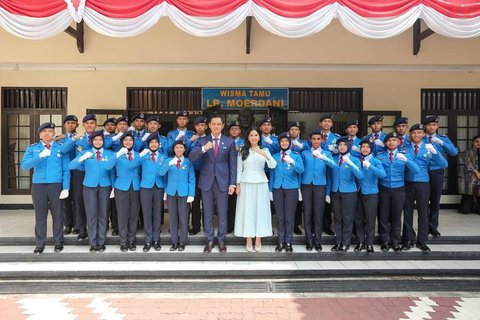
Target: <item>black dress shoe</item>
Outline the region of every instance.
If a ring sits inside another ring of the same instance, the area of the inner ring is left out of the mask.
[[[227,234],[230,234],[234,232],[234,229],[233,228],[229,228],[228,230],[227,228]]]
[[[429,232],[432,236],[437,237],[441,236],[440,232],[437,230],[433,230],[432,228]]]
[[[429,247],[424,243],[423,242],[421,243],[417,243],[416,246],[418,248],[424,253],[427,253],[431,251]]]
[[[292,253],[293,251],[293,247],[291,243],[286,243],[285,246],[285,251],[288,253]]]
[[[170,251],[176,251],[178,248],[178,244],[172,244],[172,245],[169,250]]]
[[[81,241],[79,240],[83,240],[87,238],[88,238],[88,234],[86,232],[82,232],[78,234],[77,239],[77,240]]]
[[[184,251],[185,249],[185,244],[181,243],[178,245],[178,251]]]
[[[55,244],[54,248],[54,252],[56,253],[60,253],[59,252],[63,251],[64,247],[63,244]]]
[[[208,241],[205,246],[203,252],[206,253],[211,253],[213,248],[214,248],[214,246],[213,241]]]
[[[332,236],[335,235],[334,231],[333,231],[329,228],[327,229],[325,229],[322,231],[328,235]]]
[[[72,227],[70,227],[66,226],[64,229],[63,233],[65,234],[63,235],[68,235],[72,233]]]
[[[143,248],[143,252],[149,252],[151,247],[151,245],[152,244],[149,243],[145,244]]]
[[[189,230],[189,235],[195,235],[199,233],[200,231],[199,229],[193,228]]]
[[[43,253],[44,249],[44,246],[36,246],[33,252],[35,255],[39,255]]]
[[[95,246],[90,246],[89,252],[93,253],[97,251],[97,247]]]
[[[279,243],[279,245],[278,243],[275,249],[275,252],[282,252],[284,248],[284,245]]]
[[[406,242],[402,245],[402,249],[406,251],[407,251],[414,247],[414,245],[412,241],[408,241]]]
[[[104,245],[99,245],[101,246],[97,246],[97,252],[101,253],[105,252],[106,248],[106,246]]]
[[[118,236],[119,234],[117,229],[113,229],[111,235],[114,236]]]
[[[332,252],[338,252],[341,247],[341,245],[335,244],[331,249]]]
[[[128,247],[129,251],[136,251],[136,245],[134,243],[130,243]]]
[[[391,247],[387,244],[382,244],[381,247],[381,251],[384,252],[388,252],[390,248]]]
[[[372,245],[368,245],[367,248],[367,254],[371,254],[374,253],[374,249]]]
[[[313,249],[313,244],[311,243],[307,243],[306,246],[306,250],[308,251],[312,251]]]
[[[322,250],[322,245],[320,244],[315,244],[315,246],[314,246],[316,251],[319,252],[323,251]]]
[[[159,241],[155,241],[153,244],[153,246],[155,251],[159,251],[161,250],[161,246]]]
[[[296,226],[295,226],[294,230],[294,234],[297,235],[302,235],[302,231],[298,225]]]
[[[339,252],[345,253],[349,251],[350,247],[350,245],[345,245],[347,246],[342,246],[341,249],[339,247]]]
[[[218,245],[219,249],[220,254],[221,253],[225,253],[227,250],[227,248],[224,241],[219,241]]]
[[[362,242],[360,242],[355,246],[354,251],[356,252],[360,252],[365,249],[365,244]]]
[[[120,245],[120,248],[121,252],[127,252],[128,250],[128,246],[126,245]]]
[[[80,232],[81,231],[77,228],[73,228],[71,233],[75,235],[78,235]]]
[[[402,246],[399,244],[393,244],[393,247],[392,245],[394,252],[398,253],[402,251]]]

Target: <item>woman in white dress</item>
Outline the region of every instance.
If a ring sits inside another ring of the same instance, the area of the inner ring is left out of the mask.
[[[276,162],[271,155],[267,148],[262,148],[260,144],[260,130],[256,128],[252,128],[247,133],[244,145],[240,151],[238,156],[237,167],[237,186],[236,188],[237,198],[234,235],[238,237],[246,237],[246,248],[248,252],[261,250],[261,237],[272,236],[272,229],[270,203],[268,180],[265,173],[265,163],[270,168],[275,168]],[[252,238],[256,238],[254,248],[252,242]]]

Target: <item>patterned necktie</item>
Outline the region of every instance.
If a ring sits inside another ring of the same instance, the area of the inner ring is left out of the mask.
[[[414,145],[414,152],[416,156],[418,154],[418,150],[419,146],[418,145]]]
[[[46,144],[45,147],[45,148],[50,150],[51,146],[50,144]]]
[[[131,162],[132,158],[133,160],[132,155],[130,151],[126,154],[128,154],[128,160],[130,160]]]
[[[176,166],[178,170],[180,167],[181,163],[181,159],[178,159],[177,162]]]
[[[377,133],[374,134],[375,140],[379,139],[379,134]]]
[[[389,155],[389,160],[391,164],[393,161],[393,152],[390,152]]]
[[[428,138],[429,143],[431,143],[432,139],[432,137],[430,135]]]
[[[219,149],[218,142],[218,138],[214,138],[214,156],[217,157]]]
[[[283,164],[285,161],[286,152],[284,152],[286,151],[282,152],[282,155],[281,160]]]
[[[101,155],[99,150],[97,150],[96,153],[96,157],[97,161],[100,161],[101,159]]]
[[[323,142],[326,143],[327,142],[328,134],[325,134],[324,132],[323,137]]]
[[[341,156],[339,162],[339,166],[342,166],[343,162],[343,156]]]
[[[155,162],[156,164],[156,154],[154,153],[151,154],[151,158],[154,164]]]

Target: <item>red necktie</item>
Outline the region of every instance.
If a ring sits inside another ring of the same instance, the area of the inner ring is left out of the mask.
[[[326,143],[327,142],[328,134],[323,134],[323,142]]]
[[[365,159],[363,156],[361,159],[361,164],[363,167],[363,163]]]
[[[45,147],[45,148],[50,150],[51,146],[50,144],[46,144]]]
[[[97,150],[96,153],[96,157],[97,161],[100,161],[101,159],[101,155],[99,150]]]
[[[403,144],[403,138],[400,138],[400,142],[399,145],[402,146]]]
[[[178,159],[177,162],[176,166],[178,170],[180,167],[181,163],[181,159]]]
[[[293,143],[292,142],[291,149],[293,152],[295,147]]]
[[[341,156],[339,162],[339,166],[342,166],[343,162],[343,156]]]
[[[391,164],[393,161],[393,152],[390,152],[389,155],[389,160]]]
[[[132,161],[131,160],[133,159],[132,156],[131,152],[129,150],[128,155],[128,160]]]
[[[140,139],[140,132],[137,132],[137,138]]]
[[[376,133],[373,135],[375,136],[375,140],[379,139],[379,135],[380,134]]]
[[[218,142],[218,138],[214,138],[214,156],[217,157],[219,149]]]
[[[151,156],[152,161],[155,163],[156,163],[156,158],[155,153],[152,153]]]
[[[414,148],[414,152],[416,156],[418,153],[418,147],[419,149],[418,145],[415,145]]]
[[[428,137],[429,143],[431,143],[432,137],[430,136]]]
[[[284,159],[286,155],[286,154],[285,150],[283,153],[282,151],[282,155],[281,160],[283,164],[285,161],[285,159]]]

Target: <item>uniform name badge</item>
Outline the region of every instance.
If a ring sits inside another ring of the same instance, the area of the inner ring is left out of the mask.
[[[83,150],[82,146],[78,146],[77,149],[78,152],[81,152]]]

